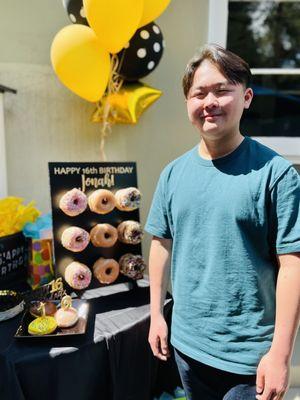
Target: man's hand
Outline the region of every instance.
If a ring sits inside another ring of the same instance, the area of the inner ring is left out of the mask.
[[[154,318],[152,316],[150,327],[148,339],[154,356],[155,356],[161,360],[166,361],[170,355],[168,345],[168,327],[164,318],[162,315],[160,315]]]
[[[282,400],[288,388],[289,378],[290,363],[287,361],[283,361],[281,357],[270,351],[262,357],[257,369],[256,388],[257,394],[255,399],[262,400]]]

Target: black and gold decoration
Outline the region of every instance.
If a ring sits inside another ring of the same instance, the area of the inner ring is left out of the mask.
[[[74,290],[79,296],[82,289],[99,287],[110,284],[135,281],[126,275],[126,271],[120,270],[118,263],[124,254],[142,255],[142,250],[140,240],[130,244],[118,239],[117,229],[123,221],[133,221],[140,222],[139,208],[140,196],[137,184],[136,164],[133,162],[79,163],[49,163],[53,224],[55,261],[55,273],[57,278],[61,277],[68,291]],[[68,211],[61,199],[69,199],[72,206],[81,206],[79,214]],[[139,262],[136,278],[140,279],[145,268],[144,264]],[[97,198],[100,192],[104,195],[102,207],[98,207]],[[111,235],[117,235],[113,241]],[[127,201],[123,204],[124,196]],[[88,201],[83,201],[85,196]],[[66,194],[71,194],[69,198]]]

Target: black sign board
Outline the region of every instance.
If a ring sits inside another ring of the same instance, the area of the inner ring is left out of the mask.
[[[132,162],[93,162],[89,163],[79,162],[50,162],[49,167],[53,225],[55,264],[55,269],[56,277],[64,277],[64,272],[67,265],[73,261],[78,261],[88,266],[91,270],[94,263],[99,257],[112,258],[118,261],[121,256],[126,253],[138,254],[142,254],[141,244],[133,245],[125,244],[118,241],[113,247],[107,248],[100,248],[94,247],[91,242],[81,253],[75,253],[64,248],[61,243],[61,237],[64,230],[71,226],[77,226],[84,229],[89,232],[95,224],[103,223],[107,223],[116,227],[123,221],[129,220],[140,221],[139,209],[128,212],[121,211],[116,208],[108,214],[100,215],[90,211],[89,207],[80,215],[73,217],[66,215],[59,207],[60,198],[69,190],[76,188],[81,190],[88,196],[94,191],[98,189],[106,189],[115,193],[117,190],[129,187],[138,187],[137,182],[136,163]],[[114,283],[130,281],[130,279],[120,274],[118,278]],[[89,288],[93,288],[102,286],[94,277]]]

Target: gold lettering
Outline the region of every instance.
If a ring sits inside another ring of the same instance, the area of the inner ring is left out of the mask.
[[[102,188],[106,187],[109,188],[113,187],[115,184],[115,178],[113,174],[109,175],[108,173],[101,177],[102,178],[94,177],[87,177],[83,174],[81,177],[82,184],[81,185],[81,189],[84,193],[86,188],[90,187],[95,189]]]

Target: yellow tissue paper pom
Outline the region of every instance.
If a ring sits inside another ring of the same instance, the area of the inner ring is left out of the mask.
[[[23,198],[13,197],[11,196],[0,200],[0,237],[1,237],[13,234],[22,230],[25,224],[29,222],[35,222],[35,221],[41,213],[34,206],[35,202],[31,201],[30,203],[26,205],[22,204],[24,200]]]

